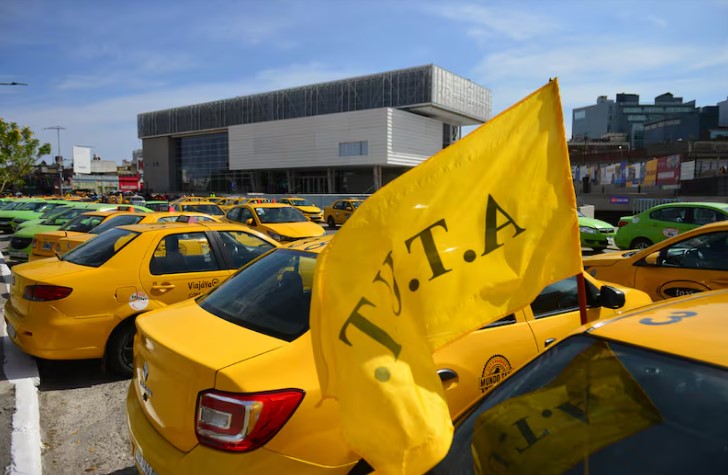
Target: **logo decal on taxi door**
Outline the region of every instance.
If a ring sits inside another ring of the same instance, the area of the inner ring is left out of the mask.
[[[480,388],[482,393],[484,393],[497,384],[508,377],[513,370],[513,369],[508,359],[502,355],[494,355],[485,363],[480,380]]]

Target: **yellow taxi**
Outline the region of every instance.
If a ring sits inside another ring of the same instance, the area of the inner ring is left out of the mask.
[[[300,211],[310,220],[318,223],[320,222],[324,222],[323,215],[323,211],[317,206],[303,198],[297,197],[282,197],[277,201],[281,203],[291,205]]]
[[[58,254],[62,254],[107,230],[121,225],[177,222],[186,217],[185,223],[192,217],[196,221],[212,221],[219,222],[219,219],[202,213],[186,212],[167,212],[141,213],[106,211],[84,213],[60,228],[60,230],[37,234],[34,238],[32,245],[29,260],[33,260],[50,257]]]
[[[242,204],[246,198],[237,196],[228,196],[230,197],[225,197],[218,201],[217,200],[217,204],[226,212],[233,206],[238,204]]]
[[[204,200],[199,201],[184,201],[177,203],[169,208],[175,210],[173,211],[196,212],[206,214],[212,216],[222,217],[226,214],[219,205],[210,201]]]
[[[728,291],[720,290],[662,301],[613,318],[582,327],[516,372],[480,400],[458,421],[449,453],[429,474],[433,475],[478,473],[519,474],[563,473],[572,474],[602,473],[617,474],[728,474],[728,343]]]
[[[584,267],[590,274],[601,279],[640,289],[648,293],[654,301],[689,294],[728,287],[728,221],[722,221],[696,228],[640,250],[622,251],[583,257]]]
[[[324,212],[324,217],[329,228],[335,228],[339,225],[344,224],[363,201],[358,199],[341,199],[335,201],[329,206],[325,207]]]
[[[228,221],[243,223],[265,233],[277,241],[286,242],[307,238],[323,236],[326,232],[323,227],[311,221],[295,208],[289,205],[281,203],[262,203],[258,204],[247,204],[237,205],[228,210],[225,216]]]
[[[295,242],[277,249],[248,264],[209,294],[138,317],[134,352],[134,372],[127,399],[127,416],[137,468],[144,473],[200,474],[213,469],[218,474],[251,473],[322,473],[347,474],[359,457],[348,449],[337,425],[338,407],[321,400],[309,329],[309,306],[315,261],[330,237]],[[580,325],[575,276],[548,286],[532,305],[476,331],[435,353],[435,360],[453,416],[532,357]],[[651,301],[642,291],[601,284],[587,275],[588,318],[593,321]]]
[[[84,235],[97,227],[103,223],[115,223],[115,225],[134,224],[138,223],[144,218],[151,214],[135,212],[108,210],[110,211],[88,211],[80,214],[62,226],[56,231],[50,231],[36,234],[31,243],[31,251],[28,257],[30,261],[54,256],[60,252],[59,239],[67,237],[73,237],[77,235]]]
[[[98,358],[104,357],[107,369],[122,374],[130,374],[132,366],[131,348],[135,330],[134,319],[139,314],[194,297],[218,285],[244,264],[278,245],[274,240],[245,226],[227,223],[167,223],[123,226],[110,229],[58,258],[54,257],[17,265],[12,268],[12,283],[4,311],[5,318],[12,341],[26,353],[42,358],[56,360]]]

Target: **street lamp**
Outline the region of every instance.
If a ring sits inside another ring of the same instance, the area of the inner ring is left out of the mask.
[[[57,164],[59,168],[59,193],[62,198],[63,196],[63,160],[61,152],[60,137],[60,131],[66,128],[59,126],[50,126],[41,130],[57,130],[57,146],[58,144],[57,153],[58,151],[57,160]]]

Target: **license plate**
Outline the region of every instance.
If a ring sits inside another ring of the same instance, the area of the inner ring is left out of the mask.
[[[135,450],[135,460],[137,465],[141,471],[145,475],[157,475],[157,473],[151,466],[144,458],[140,450],[137,447]]]
[[[610,246],[614,246],[614,238],[612,237],[607,237],[608,245]]]
[[[16,258],[27,259],[27,253],[23,252],[25,251],[10,250],[9,253],[10,256]]]
[[[6,322],[8,337],[9,335],[10,339],[14,339],[16,334],[16,332],[14,328],[11,324]]]

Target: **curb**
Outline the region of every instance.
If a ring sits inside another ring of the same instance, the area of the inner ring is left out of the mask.
[[[42,473],[40,423],[39,404],[37,387],[40,381],[37,366],[34,359],[24,353],[13,344],[8,336],[4,317],[0,326],[0,331],[5,359],[3,363],[3,371],[8,380],[15,387],[15,410],[12,420],[11,449],[11,463],[4,472],[11,475],[38,475]],[[0,288],[4,294],[8,294],[11,272],[5,261],[4,256],[0,252],[0,273],[2,277]]]

